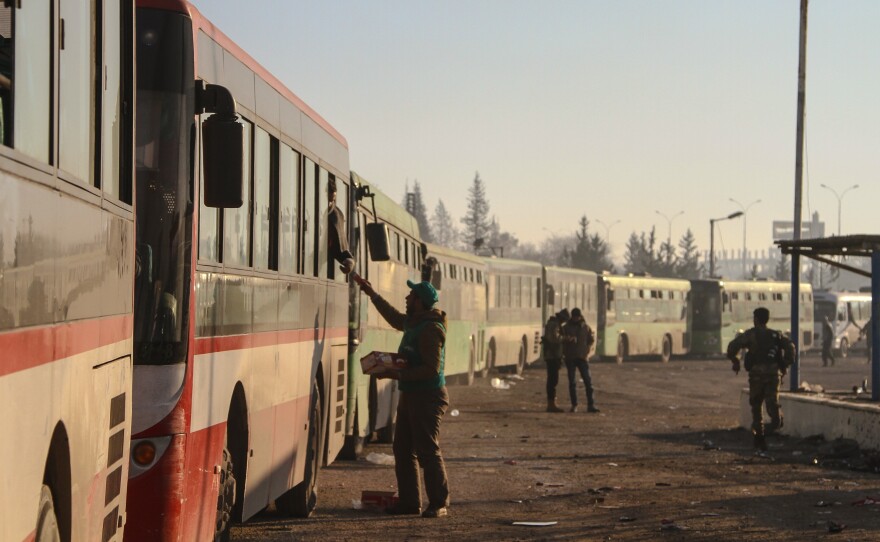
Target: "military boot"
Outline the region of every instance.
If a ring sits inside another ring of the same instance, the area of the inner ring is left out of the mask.
[[[563,412],[563,409],[559,408],[556,403],[556,399],[554,397],[553,399],[549,399],[548,398],[546,411],[549,412],[555,413],[559,413]]]
[[[753,445],[756,450],[765,451],[768,449],[764,435],[755,434],[753,438]]]

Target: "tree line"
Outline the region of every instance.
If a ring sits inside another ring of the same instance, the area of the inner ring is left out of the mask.
[[[693,232],[689,227],[674,246],[671,239],[659,241],[654,227],[649,232],[631,233],[626,244],[622,269],[618,269],[612,261],[610,247],[607,239],[590,230],[590,222],[586,214],[582,215],[571,233],[563,235],[552,234],[540,245],[520,242],[515,235],[502,229],[497,217],[492,215],[485,184],[477,171],[467,194],[467,209],[464,216],[455,222],[441,197],[429,218],[419,182],[414,180],[412,188],[407,184],[402,204],[417,220],[422,238],[428,242],[446,247],[482,255],[522,259],[540,262],[546,265],[555,265],[597,272],[647,274],[658,277],[693,279],[706,277],[709,273],[700,255]],[[778,260],[772,279],[787,281],[790,277],[790,265],[785,255]],[[752,269],[752,278],[757,278],[756,270]]]

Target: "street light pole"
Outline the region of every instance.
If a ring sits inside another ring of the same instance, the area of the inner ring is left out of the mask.
[[[709,278],[713,278],[715,275],[715,268],[714,264],[715,260],[714,255],[714,226],[715,222],[727,220],[739,217],[745,214],[741,211],[737,211],[724,217],[714,219],[710,219],[710,265]]]
[[[669,217],[663,213],[658,210],[654,212],[664,218],[667,222],[668,226],[668,231],[667,242],[671,247],[671,228],[673,220],[684,213],[683,210]]]
[[[838,205],[838,215],[837,219],[838,223],[837,234],[839,237],[841,234],[841,214],[842,200],[846,193],[850,191],[859,187],[859,184],[855,184],[846,188],[843,192],[839,194],[832,188],[824,184],[820,184],[820,186],[827,189],[832,192],[837,199]]]
[[[601,220],[596,219],[596,222],[604,227],[606,232],[606,236],[605,238],[606,244],[610,245],[610,229],[615,225],[621,222],[621,220],[614,220],[611,224],[607,224]]]
[[[743,279],[745,279],[747,274],[746,267],[746,257],[747,245],[746,241],[747,223],[747,213],[750,207],[762,201],[761,199],[758,199],[745,206],[738,201],[730,197],[729,200],[739,206],[743,214],[743,244],[742,253]]]

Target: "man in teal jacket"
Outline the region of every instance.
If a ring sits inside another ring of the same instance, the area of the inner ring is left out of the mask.
[[[409,366],[395,373],[382,375],[399,379],[400,398],[397,410],[397,421],[393,445],[399,500],[397,505],[386,510],[390,514],[419,514],[421,510],[421,496],[418,465],[424,469],[425,487],[429,502],[422,517],[444,517],[448,515],[449,494],[447,477],[439,443],[440,422],[449,404],[444,373],[444,359],[447,321],[446,313],[437,309],[438,293],[428,281],[416,283],[407,280],[410,291],[406,298],[406,313],[401,313],[373,290],[368,282],[362,283],[361,290],[368,295],[378,311],[393,328],[404,332],[398,352],[406,357]]]

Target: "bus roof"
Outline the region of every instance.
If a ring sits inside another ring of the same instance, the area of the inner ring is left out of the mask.
[[[476,255],[453,249],[430,243],[426,243],[429,255],[437,255],[449,258],[453,258],[473,264],[483,269],[486,265],[484,258]]]
[[[491,257],[482,257],[490,269],[503,272],[520,273],[541,275],[542,264],[532,261]]]
[[[204,32],[264,80],[275,90],[298,108],[348,150],[347,140],[327,121],[259,63],[205,17],[191,2],[184,0],[137,0],[137,7],[146,7],[180,12],[189,15],[193,21],[194,31],[199,30]]]

